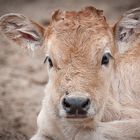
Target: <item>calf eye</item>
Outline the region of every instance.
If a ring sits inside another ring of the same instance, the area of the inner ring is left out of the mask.
[[[45,64],[47,60],[48,61],[50,68],[54,66],[53,65],[51,58],[48,56],[47,56],[44,61]]]
[[[105,53],[102,58],[101,65],[107,65],[109,62],[110,58],[112,58],[111,54],[109,53]]]
[[[53,65],[52,61],[50,57],[48,57],[48,62],[50,67],[53,67]]]

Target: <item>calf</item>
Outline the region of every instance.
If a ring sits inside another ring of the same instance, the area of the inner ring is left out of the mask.
[[[47,71],[49,79],[45,89],[45,96],[42,104],[42,108],[37,120],[38,128],[37,134],[30,139],[33,140],[127,140],[140,140],[140,83],[140,64],[139,66],[140,58],[140,8],[134,9],[125,13],[117,24],[112,28],[108,25],[102,11],[92,7],[87,7],[79,12],[71,11],[73,12],[66,11],[66,12],[58,10],[53,13],[51,23],[46,29],[38,24],[20,14],[10,14],[2,16],[0,20],[0,26],[1,30],[6,36],[14,41],[21,46],[33,49],[43,46],[47,48],[46,57],[45,61],[48,67]]]

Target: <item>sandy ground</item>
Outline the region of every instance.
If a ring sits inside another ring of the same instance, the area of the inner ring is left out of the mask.
[[[0,140],[27,140],[35,133],[36,129],[36,121],[37,115],[41,107],[41,101],[44,95],[44,91],[45,83],[47,83],[47,79],[46,66],[43,64],[44,54],[42,51],[34,55],[30,52],[19,47],[14,44],[9,43],[7,39],[0,33]],[[0,0],[0,16],[6,13],[21,13],[43,24],[45,24],[49,21],[51,12],[55,9],[68,9],[77,10],[86,5],[94,5],[100,9],[104,10],[106,15],[110,22],[114,22],[123,12],[134,7],[140,6],[140,0],[115,0],[117,1],[111,0],[93,0],[95,1],[87,0],[27,0]]]

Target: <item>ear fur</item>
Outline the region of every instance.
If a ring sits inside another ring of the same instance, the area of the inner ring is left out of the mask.
[[[1,17],[0,18],[0,31],[2,31],[8,38],[8,39],[12,40],[18,44],[18,45],[32,49],[39,47],[42,45],[44,38],[45,29],[40,25],[36,23],[31,20],[30,20],[26,17],[20,14],[7,14]]]
[[[114,28],[114,30],[115,42],[119,52],[122,53],[123,53],[130,49],[137,44],[140,43],[140,6],[139,8],[133,9],[126,12],[121,18],[118,23],[117,22]]]

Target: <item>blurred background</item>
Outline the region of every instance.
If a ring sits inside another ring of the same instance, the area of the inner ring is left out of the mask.
[[[8,42],[8,41],[0,32],[0,140],[27,140],[35,133],[36,129],[36,121],[37,115],[41,107],[41,102],[44,95],[44,88],[47,81],[46,67],[43,63],[44,57],[44,52],[37,53],[34,55],[30,52],[19,47],[12,43]],[[108,22],[111,24],[115,23],[124,12],[130,9],[140,6],[140,0],[0,0],[0,16],[7,13],[19,13],[23,14],[36,21],[46,26],[48,24],[51,17],[51,13],[56,9],[71,10],[78,10],[86,6],[93,5],[97,8],[104,10],[104,13],[107,18]]]

